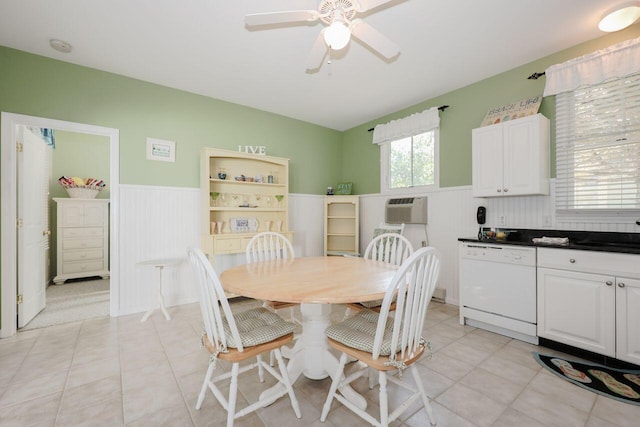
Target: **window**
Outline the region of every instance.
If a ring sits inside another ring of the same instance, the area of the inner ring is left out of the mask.
[[[438,187],[438,165],[439,113],[436,107],[399,120],[392,121],[386,124],[376,126],[374,133],[373,142],[381,146],[381,193],[405,193],[434,188]]]
[[[431,131],[389,142],[388,145],[388,156],[385,156],[385,162],[388,162],[388,173],[387,178],[388,186],[388,190],[392,190],[416,187],[421,186],[432,186],[436,183],[435,176],[436,167],[435,160],[436,130]]]
[[[556,190],[556,206],[559,211],[572,212],[629,212],[640,209],[640,73],[558,94],[556,98],[556,149],[557,167]]]

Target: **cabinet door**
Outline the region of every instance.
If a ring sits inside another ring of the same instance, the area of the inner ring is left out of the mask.
[[[561,270],[538,268],[537,284],[538,288],[538,336],[608,356],[615,357],[615,297],[614,278],[609,276],[581,273]]]
[[[625,278],[617,278],[616,285],[616,308],[617,354],[616,358],[625,361],[636,364],[640,364],[640,280]]]
[[[472,132],[472,171],[473,197],[489,197],[502,195],[503,181],[503,140],[502,125],[498,124],[475,129]]]
[[[537,120],[521,119],[503,123],[504,137],[503,195],[515,195],[532,194],[538,192],[538,185],[540,173],[539,136],[539,124]],[[534,115],[531,119],[537,119]]]

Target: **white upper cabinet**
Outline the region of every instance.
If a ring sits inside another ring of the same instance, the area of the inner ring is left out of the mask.
[[[472,155],[473,197],[492,197],[526,195],[538,195],[549,194],[550,163],[549,157],[550,141],[550,129],[549,120],[540,114],[483,127],[472,130]]]

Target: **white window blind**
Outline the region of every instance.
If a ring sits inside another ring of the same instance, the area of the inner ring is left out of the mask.
[[[560,211],[620,211],[627,212],[640,209],[640,72],[629,76],[559,94],[556,97],[556,156],[557,166],[556,189],[556,208]]]

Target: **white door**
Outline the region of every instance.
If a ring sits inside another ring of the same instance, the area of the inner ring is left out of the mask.
[[[48,216],[48,195],[51,154],[51,148],[38,136],[23,126],[19,126],[18,133],[18,139],[23,145],[22,152],[18,153],[18,217],[21,222],[18,228],[18,282],[17,287],[18,295],[22,295],[22,304],[18,304],[18,328],[23,327],[39,313],[46,305],[46,289],[48,274],[48,257],[50,234]]]

